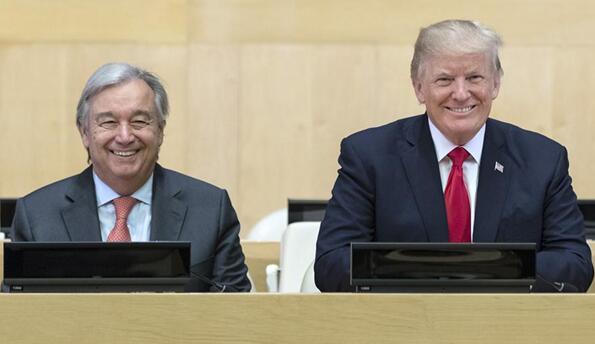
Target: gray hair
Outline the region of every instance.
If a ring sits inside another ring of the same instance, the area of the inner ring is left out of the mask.
[[[421,29],[415,44],[414,54],[411,63],[411,76],[412,80],[416,80],[422,73],[422,65],[425,58],[429,56],[450,55],[482,53],[486,53],[492,61],[493,66],[493,70],[498,72],[500,76],[504,73],[498,55],[498,51],[502,44],[502,40],[496,32],[476,21],[460,20],[445,20]]]
[[[139,79],[145,81],[155,94],[154,98],[155,106],[159,116],[159,127],[163,128],[166,119],[169,113],[169,106],[167,94],[160,80],[156,75],[137,67],[124,63],[107,63],[97,69],[91,76],[84,87],[77,106],[76,120],[77,126],[81,127],[88,115],[89,111],[89,102],[91,98],[109,87],[121,84],[134,79]]]

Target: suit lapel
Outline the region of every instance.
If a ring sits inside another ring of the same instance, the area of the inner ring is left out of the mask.
[[[168,178],[167,173],[161,166],[156,165],[154,172],[152,215],[150,240],[154,241],[158,240],[167,241],[171,241],[178,240],[187,211],[187,205],[176,197],[182,191],[180,187],[174,184],[170,178]]]
[[[62,217],[71,240],[74,241],[101,241],[101,236],[97,211],[94,182],[92,175],[92,167],[89,167],[79,175],[71,188],[65,195],[73,202],[62,210]]]
[[[481,158],[478,182],[474,228],[473,235],[473,241],[478,242],[491,242],[495,241],[503,207],[505,202],[511,175],[512,162],[505,150],[505,140],[504,133],[498,127],[495,121],[488,119],[486,126],[486,130]]]
[[[415,198],[416,203],[423,221],[429,242],[448,242],[448,226],[446,220],[446,214],[438,164],[434,146],[429,129],[428,120],[427,116],[422,116],[416,121],[412,121],[410,126],[405,133],[409,146],[403,148],[401,152],[401,157],[405,171]]]

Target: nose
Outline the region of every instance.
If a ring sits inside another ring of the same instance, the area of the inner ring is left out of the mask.
[[[467,81],[464,79],[454,79],[456,80],[452,83],[454,88],[451,95],[454,100],[459,101],[463,101],[467,100],[470,96],[470,94],[469,85],[467,85]]]
[[[134,141],[135,137],[132,130],[128,123],[120,123],[116,130],[117,130],[115,139],[117,143],[124,145],[132,143]]]

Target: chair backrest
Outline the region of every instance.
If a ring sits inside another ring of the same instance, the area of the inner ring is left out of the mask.
[[[316,244],[318,233],[320,226],[320,222],[297,222],[288,225],[283,235],[280,247],[280,265],[279,292],[301,292],[304,277],[315,258]]]
[[[267,215],[257,222],[250,230],[244,240],[263,241],[280,241],[284,232],[287,227],[288,219],[288,215],[287,208],[281,208]]]
[[[590,248],[592,257],[592,261],[595,262],[595,241],[593,240],[587,240],[587,242]],[[587,291],[587,293],[595,293],[595,282],[592,282],[591,286],[590,287]]]
[[[310,265],[308,267],[306,271],[302,281],[301,290],[299,290],[303,293],[320,293],[320,291],[317,287],[315,283],[314,272],[314,261],[312,261]]]

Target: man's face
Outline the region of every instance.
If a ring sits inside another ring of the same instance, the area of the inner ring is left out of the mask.
[[[495,71],[486,54],[479,53],[454,56],[431,56],[422,61],[422,71],[413,84],[419,102],[425,104],[428,115],[433,124],[454,144],[462,145],[468,142],[479,130],[488,118],[493,100],[497,97],[500,84],[500,75]]]
[[[157,160],[159,149],[163,139],[163,131],[159,124],[158,115],[154,105],[154,93],[144,81],[136,79],[107,88],[91,98],[89,104],[89,114],[79,128],[84,146],[88,149],[95,173],[107,184],[120,194],[124,189],[126,193],[135,191],[144,184],[151,174]]]

